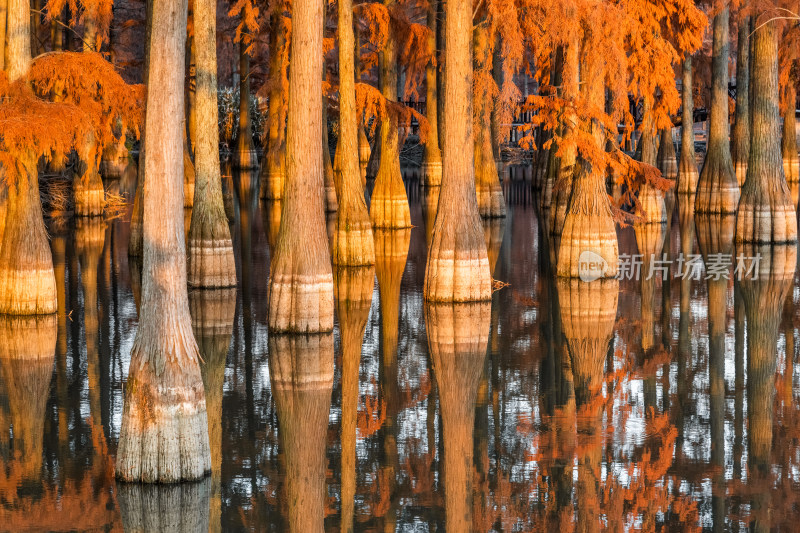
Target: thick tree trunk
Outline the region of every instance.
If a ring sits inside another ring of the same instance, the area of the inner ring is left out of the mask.
[[[270,20],[269,66],[270,84],[268,107],[269,113],[269,124],[267,148],[265,152],[260,174],[260,198],[265,199],[280,200],[283,196],[286,171],[285,137],[286,105],[284,98],[284,86],[286,82],[286,31],[283,21],[283,15],[281,9],[276,9],[273,13]]]
[[[734,171],[730,148],[729,99],[728,93],[729,75],[728,69],[729,53],[729,8],[727,4],[714,18],[713,27],[712,76],[712,93],[706,156],[698,183],[694,209],[699,213],[736,213],[739,197],[739,188]]]
[[[81,217],[92,217],[102,215],[105,207],[105,192],[98,168],[97,145],[93,134],[89,134],[85,140],[80,152],[80,163],[73,177],[73,188],[75,215]]]
[[[182,222],[183,136],[183,71],[187,5],[186,0],[155,0],[153,7],[153,26],[148,94],[149,112],[146,119],[146,177],[143,194],[143,269],[139,327],[132,347],[129,374],[126,388],[116,467],[117,477],[127,481],[156,482],[173,482],[202,478],[211,468],[205,395],[200,371],[198,348],[192,333],[187,294],[186,261]]]
[[[574,144],[567,147],[560,158],[554,156],[554,163],[558,162],[552,193],[552,205],[549,216],[550,233],[560,238],[563,230],[566,213],[573,185],[573,181],[577,159],[577,152]],[[576,40],[564,48],[564,60],[562,73],[563,79],[562,83],[563,87],[561,95],[566,101],[576,101],[579,96],[579,48]],[[562,120],[562,134],[564,138],[571,138],[576,125],[576,118],[570,115],[571,111],[565,110]]]
[[[327,495],[325,479],[327,464],[325,451],[327,439],[319,437],[327,430],[334,374],[334,361],[333,338],[331,334],[305,336],[285,335],[271,335],[269,339],[269,363],[273,394],[279,423],[279,437],[283,458],[285,501],[287,506],[288,530],[292,533],[323,533]],[[299,2],[294,1],[295,14]]]
[[[295,0],[293,6],[289,108],[287,135],[287,179],[278,241],[272,261],[269,291],[269,327],[274,331],[309,332],[331,331],[333,327],[333,281],[325,229],[321,132],[322,81],[321,77],[322,63],[323,13],[321,3],[315,0]]]
[[[465,0],[448,0],[446,5],[447,19],[445,61],[445,115],[448,135],[443,154],[443,179],[431,245],[428,254],[424,290],[426,300],[441,302],[461,302],[487,300],[491,298],[491,277],[475,191],[474,162],[465,154],[470,154],[473,147],[472,132],[472,62],[470,51],[472,16],[471,5]]]
[[[0,167],[0,249],[1,251],[6,224],[6,220],[8,208],[8,201],[9,189],[4,180],[5,176],[2,167]]]
[[[400,151],[398,125],[398,118],[394,113],[388,113],[380,128],[380,164],[371,198],[370,217],[374,228],[411,228],[409,205],[401,174],[399,157]],[[385,46],[379,54],[379,68],[381,93],[389,102],[396,102],[398,98],[397,87],[397,68],[398,45],[396,37],[390,28]],[[389,7],[397,0],[384,0],[384,4]]]
[[[216,4],[211,0],[194,0],[193,14],[195,21],[194,39],[196,52],[196,82],[195,86],[196,134],[194,146],[195,156],[195,176],[194,199],[188,241],[188,284],[193,287],[206,288],[235,287],[237,282],[233,246],[223,201],[220,170],[217,92],[216,25]]]
[[[795,112],[796,106],[796,80],[790,74],[790,81],[784,89],[785,99],[783,117],[781,151],[782,155],[784,172],[787,183],[794,194],[792,200],[796,206],[798,202],[797,193],[798,187],[791,186],[800,182],[800,159],[798,155],[796,124]]]
[[[443,67],[444,59],[446,52],[445,46],[446,36],[446,0],[437,0],[437,11],[436,11],[438,22],[435,35],[436,39],[437,61],[439,68],[437,68],[437,112],[439,144],[440,149],[443,153],[446,138],[445,123],[445,72]]]
[[[354,529],[355,505],[357,470],[356,449],[359,390],[359,376],[362,342],[371,304],[375,280],[375,269],[371,267],[353,268],[341,267],[336,269],[335,276],[336,306],[340,324],[341,352],[342,356],[341,381],[342,394],[341,407],[341,524],[340,531],[344,533],[352,533]]]
[[[327,98],[323,93],[322,98],[322,146],[325,198],[325,213],[333,213],[337,212],[339,207],[338,203],[336,187],[336,179],[334,175],[334,169],[331,158],[329,141],[327,111]]]
[[[16,183],[8,185],[8,194],[5,230],[0,248],[0,314],[21,315],[35,315],[56,313],[57,307],[57,294],[51,253],[43,218],[37,179],[37,162],[32,155],[22,158],[22,168]]]
[[[27,74],[31,60],[30,0],[7,0],[7,16],[5,50],[5,68],[8,79],[12,82]]]
[[[239,85],[239,127],[236,151],[234,155],[235,167],[245,170],[258,169],[258,159],[256,150],[253,139],[252,128],[250,116],[250,57],[248,52],[246,51],[247,47],[244,43],[240,43],[240,53],[239,62],[241,75]]]
[[[491,306],[488,302],[467,304],[425,304],[425,317],[429,348],[439,397],[444,447],[444,487],[445,522],[447,531],[465,532],[472,530],[472,494],[475,406],[477,391],[486,355],[491,313]],[[455,0],[448,0],[448,27],[458,26],[457,17],[450,6]]]
[[[441,150],[439,145],[437,75],[438,64],[436,57],[437,14],[438,0],[432,0],[428,3],[427,16],[427,24],[429,31],[427,42],[428,50],[431,55],[431,60],[426,66],[426,117],[429,123],[430,129],[427,142],[424,148],[422,170],[425,186],[430,187],[441,186],[442,170]]]
[[[751,17],[741,17],[739,22],[736,67],[736,86],[737,90],[735,110],[735,122],[732,143],[732,159],[737,180],[740,187],[745,183],[750,146],[750,111],[749,107],[750,77]]]
[[[332,252],[333,264],[356,266],[375,264],[374,241],[359,168],[358,125],[355,90],[355,70],[354,55],[349,52],[355,48],[354,42],[352,0],[340,0],[338,10],[339,44],[339,100],[340,104],[339,121],[339,143],[336,151],[337,193],[339,201],[339,212],[335,224]]]
[[[746,180],[743,186],[736,221],[736,243],[791,243],[797,241],[797,224],[795,211],[784,174],[779,147],[776,141],[779,136],[778,52],[776,22],[768,22],[753,33],[753,46],[751,66],[751,86],[752,90],[751,111],[751,141]]]
[[[692,61],[691,55],[687,55],[683,63],[682,80],[682,114],[680,158],[678,175],[677,192],[681,195],[692,195],[691,201],[692,209],[694,208],[694,196],[696,192],[699,175],[696,160],[694,140]]]

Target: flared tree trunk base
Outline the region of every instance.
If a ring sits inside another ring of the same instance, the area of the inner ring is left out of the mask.
[[[436,187],[441,186],[442,174],[442,161],[424,161],[421,168],[421,172],[423,176],[425,187]]]
[[[731,214],[736,213],[740,194],[739,187],[730,158],[726,158],[718,154],[712,149],[707,155],[697,186],[697,191],[694,210],[698,213]]]
[[[190,287],[210,289],[219,288],[235,287],[237,282],[234,253],[232,241],[230,237],[223,234],[218,236],[212,227],[198,228],[199,237],[193,237],[191,227],[188,242],[188,273],[187,280]],[[207,226],[213,226],[210,220]]]
[[[745,186],[742,191],[742,195],[736,218],[736,243],[770,244],[793,243],[797,242],[797,220],[794,206],[786,193],[770,194]]]
[[[640,191],[639,198],[643,211],[640,219],[634,223],[634,230],[638,249],[643,258],[643,262],[649,265],[653,257],[661,252],[666,234],[667,228],[667,222],[666,209],[663,194],[646,184]],[[648,274],[644,273],[643,279]]]
[[[479,212],[482,218],[501,218],[506,216],[506,205],[495,162],[491,152],[491,145],[487,143],[488,148],[483,150],[483,156],[481,160],[481,168],[476,170],[476,193]]]
[[[103,214],[105,205],[105,192],[102,181],[98,173],[90,171],[90,175],[84,178],[79,176],[75,176],[73,183],[74,209],[75,215],[81,217],[88,217],[99,216]]]
[[[371,225],[368,220],[366,210],[364,210],[363,218],[352,213],[345,215],[341,211],[335,222],[332,250],[333,264],[341,266],[366,266],[375,264],[374,238]]]
[[[470,224],[470,218],[461,213],[454,213],[447,217],[446,227],[435,228],[427,262],[424,287],[425,299],[432,302],[473,302],[490,300],[492,292],[492,281],[487,251],[481,224]]]
[[[394,187],[390,187],[378,180],[372,193],[370,208],[370,217],[373,228],[394,229],[411,228],[410,213],[407,196],[404,188],[401,183]]]
[[[102,159],[99,166],[101,175],[106,178],[116,179],[122,176],[129,163],[129,153],[127,148],[124,140],[113,143],[104,150]]]
[[[287,265],[277,265],[275,272],[271,273],[269,289],[269,327],[271,331],[290,333],[316,333],[333,331],[333,279],[331,271],[314,274],[297,273]]]
[[[558,255],[557,273],[558,277],[579,278],[589,277],[585,281],[601,278],[616,278],[618,270],[618,245],[614,222],[610,214],[603,214],[567,213],[561,237],[560,248]],[[598,255],[604,261],[591,265],[582,264],[590,259],[594,262],[596,258],[591,255],[582,255],[588,252]]]

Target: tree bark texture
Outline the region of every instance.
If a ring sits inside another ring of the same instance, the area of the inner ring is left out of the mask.
[[[750,61],[751,33],[752,29],[750,17],[742,17],[739,22],[736,67],[736,86],[737,90],[735,110],[735,120],[732,143],[732,159],[737,180],[740,188],[744,183],[746,176],[750,145],[750,111],[749,107],[750,79]]]
[[[693,96],[693,89],[692,60],[691,55],[687,55],[683,62],[682,79],[682,113],[680,158],[678,175],[677,192],[681,195],[692,195],[691,201],[692,209],[694,208],[694,196],[696,192],[699,175],[696,159],[694,141]]]
[[[438,0],[432,0],[428,3],[427,16],[427,25],[430,31],[428,35],[427,46],[432,58],[426,66],[426,115],[430,129],[427,142],[424,147],[422,169],[425,185],[429,187],[440,186],[442,177],[442,165],[438,126],[438,112],[437,71],[438,66],[436,50],[437,18]]]

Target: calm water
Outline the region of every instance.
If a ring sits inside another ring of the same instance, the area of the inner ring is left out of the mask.
[[[195,333],[203,355],[215,473],[206,482],[175,487],[144,487],[115,484],[113,470],[130,351],[137,326],[138,268],[127,259],[128,216],[105,223],[93,220],[50,225],[63,311],[55,320],[5,325],[6,348],[0,354],[0,530],[94,530],[99,529],[204,530],[310,531],[319,525],[332,532],[351,522],[355,531],[461,531],[795,530],[800,492],[800,394],[796,381],[796,306],[800,293],[795,275],[782,287],[680,280],[563,286],[553,281],[549,241],[543,234],[524,168],[506,173],[507,219],[485,224],[495,278],[509,285],[495,292],[491,305],[425,310],[422,297],[430,198],[411,175],[408,181],[413,230],[382,236],[375,276],[339,278],[338,290],[361,300],[338,314],[334,335],[291,341],[267,335],[266,299],[270,252],[277,231],[274,206],[258,205],[250,177],[235,175],[226,184],[237,256],[238,290],[190,294]],[[681,248],[681,234],[677,211],[668,237],[673,257]],[[637,253],[631,228],[620,231],[620,253]],[[788,295],[772,323],[767,317],[775,292]],[[112,186],[132,192],[133,169]],[[745,324],[745,299],[759,324]],[[39,340],[57,334],[56,346]],[[691,231],[692,253],[701,253]]]

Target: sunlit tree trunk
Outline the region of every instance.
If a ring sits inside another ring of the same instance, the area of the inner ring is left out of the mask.
[[[445,60],[445,116],[448,135],[443,154],[443,177],[432,241],[428,254],[424,290],[426,301],[457,302],[487,300],[491,298],[491,276],[475,193],[474,164],[468,154],[472,153],[472,60],[470,50],[472,19],[471,5],[465,0],[448,0],[446,6],[447,16]]]
[[[371,199],[370,216],[374,228],[404,228],[411,227],[409,207],[400,169],[400,150],[398,126],[398,117],[390,111],[382,122],[380,130],[380,164],[376,177]],[[398,98],[397,87],[398,72],[397,57],[399,53],[397,39],[390,27],[385,47],[379,52],[379,73],[381,93],[387,101],[396,102]],[[396,0],[384,0],[384,4],[389,7],[396,3]]]
[[[327,112],[327,96],[322,94],[322,137],[323,171],[325,195],[325,209],[326,213],[334,213],[339,209],[336,187],[336,180],[334,176],[334,169],[330,153]]]
[[[7,17],[5,39],[5,68],[9,81],[14,81],[27,73],[29,69],[31,60],[31,45],[30,40],[31,36],[30,21],[30,0],[7,0]]]
[[[287,57],[286,28],[283,21],[282,9],[275,9],[270,20],[269,66],[270,84],[268,108],[269,112],[269,121],[268,140],[260,175],[261,188],[260,197],[264,199],[282,199],[286,172],[285,142],[286,103],[284,97],[284,86],[286,82],[286,63]]]
[[[699,175],[696,160],[694,142],[694,138],[692,60],[691,55],[687,55],[683,63],[682,80],[682,118],[680,158],[678,175],[677,192],[681,195],[692,195],[692,210],[694,207],[694,196],[696,192]]]
[[[293,6],[290,83],[287,137],[287,176],[279,236],[272,262],[269,290],[269,325],[272,330],[310,333],[333,330],[333,282],[324,216],[322,150],[321,144],[322,64],[323,12],[321,2],[314,0],[295,0]]]
[[[241,42],[239,48],[240,52],[239,61],[240,71],[239,94],[239,127],[236,151],[234,155],[235,164],[239,169],[258,169],[258,160],[253,138],[250,111],[250,57],[245,43]]]
[[[745,183],[750,146],[750,115],[749,102],[751,29],[751,17],[741,17],[739,22],[736,67],[736,86],[737,92],[735,110],[735,122],[732,141],[732,159],[737,180],[740,187]]]
[[[797,194],[798,187],[792,186],[800,181],[800,159],[798,155],[796,124],[795,111],[796,113],[796,85],[797,81],[794,77],[794,68],[789,76],[789,81],[783,89],[784,93],[784,105],[781,150],[785,177],[790,190],[793,194],[792,201],[796,205],[798,201]]]
[[[776,22],[767,22],[753,33],[753,45],[751,67],[752,96],[751,105],[751,139],[746,181],[743,185],[736,223],[736,243],[774,243],[797,242],[797,224],[794,204],[791,199],[785,177],[778,145],[779,131],[778,52]]]
[[[729,52],[729,8],[726,1],[725,6],[714,18],[713,24],[712,67],[712,87],[709,131],[708,135],[706,156],[698,183],[695,204],[695,208],[698,213],[736,213],[739,196],[739,189],[734,170],[730,149],[729,99],[728,92],[729,74],[728,70]]]
[[[354,49],[352,0],[340,0],[338,8],[339,46],[339,142],[336,152],[337,193],[339,202],[339,212],[335,224],[332,254],[333,264],[354,266],[374,264],[375,258],[373,234],[365,200],[359,165],[358,124],[355,90],[355,69],[354,56],[350,51]]]
[[[127,481],[154,482],[174,482],[201,478],[211,469],[206,404],[199,364],[199,352],[192,331],[188,304],[182,202],[183,160],[183,74],[187,5],[186,0],[155,0],[153,4],[153,24],[148,99],[150,109],[146,119],[146,178],[143,194],[143,268],[139,326],[133,343],[128,381],[126,387],[116,466],[117,477]]]
[[[98,168],[99,158],[97,152],[97,145],[94,134],[88,134],[79,150],[80,161],[73,176],[73,191],[76,216],[97,216],[102,215],[105,205],[105,192]]]
[[[331,334],[309,336],[281,335],[271,335],[269,339],[269,363],[273,394],[279,423],[279,440],[283,457],[284,486],[289,528],[290,533],[323,533],[327,495],[325,480],[327,464],[325,451],[326,439],[319,436],[325,434],[327,428],[334,374],[334,361],[333,338]]]
[[[573,184],[577,159],[577,151],[574,145],[568,145],[563,152],[561,157],[557,157],[553,154],[552,162],[556,167],[548,172],[556,172],[553,183],[552,198],[552,204],[549,214],[549,222],[550,232],[557,237],[556,243],[559,242],[564,226],[564,222]],[[564,59],[562,73],[563,78],[561,96],[568,101],[576,101],[579,95],[579,53],[578,44],[576,40],[564,47]],[[577,122],[576,117],[572,116],[570,110],[564,110],[561,121],[562,134],[564,138],[571,138]]]
[[[0,71],[5,70],[6,42],[6,34],[8,14],[8,0],[0,0]]]
[[[442,167],[441,152],[439,144],[437,75],[438,63],[436,59],[437,10],[438,6],[438,0],[432,0],[428,3],[427,14],[427,26],[430,31],[428,35],[427,44],[431,59],[426,66],[426,115],[430,128],[427,141],[424,148],[422,170],[426,186],[431,187],[440,186],[442,177]]]
[[[557,181],[560,165],[559,160],[556,156],[558,149],[557,144],[554,139],[548,150],[542,149],[543,174],[540,201],[541,210],[547,213],[547,222],[551,221],[550,212],[552,207],[553,189]],[[558,46],[552,56],[551,71],[550,75],[552,83],[559,95],[562,93],[564,65],[564,46]],[[553,229],[548,227],[548,234]],[[553,132],[548,134],[552,138]]]
[[[220,170],[217,89],[216,28],[216,3],[212,0],[194,0],[193,14],[195,23],[194,38],[196,53],[195,113],[196,117],[194,205],[192,210],[188,241],[188,282],[190,286],[207,288],[234,287],[237,281],[232,240],[223,202]]]

